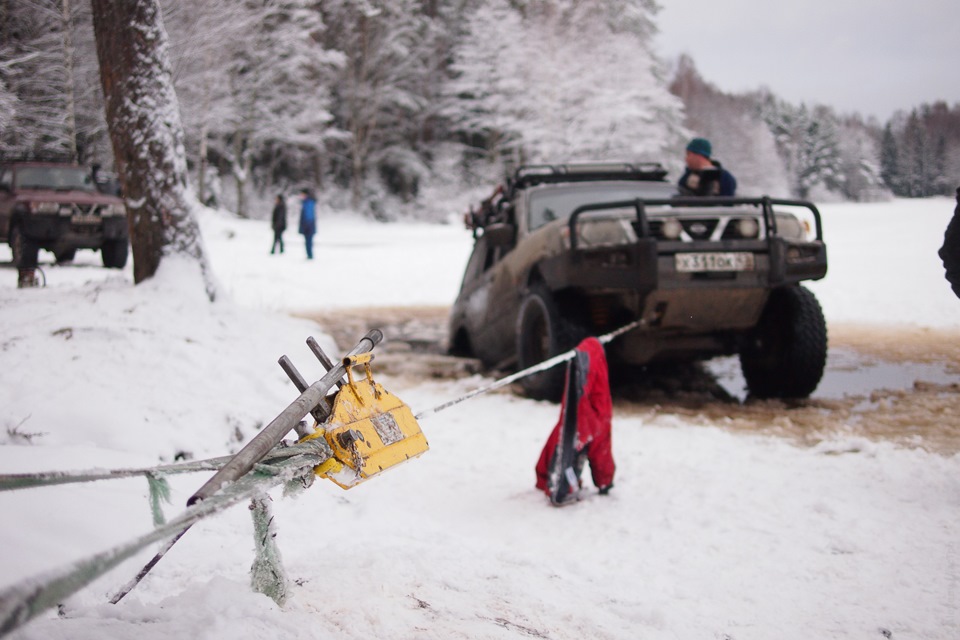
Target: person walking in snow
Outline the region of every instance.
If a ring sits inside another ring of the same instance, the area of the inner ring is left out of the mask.
[[[308,189],[301,189],[301,199],[302,203],[299,224],[299,233],[305,237],[305,245],[308,260],[313,260],[313,239],[316,229],[316,202],[312,192]]]
[[[955,294],[960,298],[960,186],[956,191],[957,205],[952,218],[945,232],[943,244],[938,253],[943,263],[945,270],[945,276]]]
[[[274,232],[274,239],[270,254],[274,254],[278,246],[281,254],[284,253],[284,245],[282,236],[287,226],[287,208],[282,194],[278,194],[272,212],[272,220],[271,224]]]
[[[687,144],[685,157],[686,169],[678,182],[680,196],[735,196],[737,184],[735,177],[728,171],[721,166],[720,162],[712,159],[712,146],[708,139],[702,138],[694,138]]]

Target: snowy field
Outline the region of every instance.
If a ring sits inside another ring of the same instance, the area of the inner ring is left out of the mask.
[[[249,587],[254,538],[249,511],[241,505],[194,526],[135,591],[116,606],[106,602],[154,553],[148,549],[10,635],[17,639],[332,638],[758,639],[879,638],[950,640],[960,637],[960,457],[838,434],[806,448],[786,439],[724,429],[724,423],[664,412],[614,416],[615,487],[609,496],[594,495],[569,508],[553,509],[534,488],[534,464],[557,415],[557,407],[498,391],[422,419],[430,452],[348,492],[322,480],[295,499],[272,492],[280,548],[293,593],[282,608]],[[210,305],[192,266],[168,260],[158,278],[134,288],[129,265],[122,273],[99,268],[99,254],[80,252],[74,265],[43,264],[46,288],[18,292],[7,246],[0,247],[0,473],[151,466],[184,455],[199,459],[234,452],[298,395],[275,362],[286,353],[310,381],[323,374],[303,341],[314,334],[332,356],[340,351],[317,325],[288,314],[364,306],[448,305],[454,298],[472,241],[459,225],[377,224],[321,213],[314,261],[307,261],[299,236],[288,231],[286,254],[269,256],[269,225],[208,212],[200,222],[222,296]],[[872,204],[835,204],[822,207],[831,270],[825,280],[812,284],[831,326],[890,325],[960,332],[960,304],[947,285],[936,252],[955,204],[947,198]],[[0,589],[115,546],[151,530],[147,483],[142,478],[0,493]],[[381,380],[419,413],[490,381],[475,377],[456,381]],[[206,475],[171,476],[173,495],[165,515],[175,517]],[[960,421],[960,398],[941,420]]]

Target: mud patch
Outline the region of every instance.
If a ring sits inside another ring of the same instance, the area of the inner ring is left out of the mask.
[[[849,442],[889,441],[903,447],[920,448],[947,455],[960,453],[960,329],[934,329],[909,326],[829,325],[830,354],[823,381],[809,400],[790,402],[747,399],[736,358],[717,359],[706,364],[667,365],[648,368],[613,386],[616,412],[652,418],[662,414],[681,415],[687,421],[736,431],[784,437],[806,447],[840,439]],[[319,323],[345,349],[372,328],[381,329],[386,334],[377,359],[379,370],[388,375],[404,378],[404,384],[415,384],[417,380],[459,378],[483,371],[478,361],[445,356],[447,307],[400,307],[343,310],[329,313],[300,314]],[[484,372],[498,378],[501,372]]]

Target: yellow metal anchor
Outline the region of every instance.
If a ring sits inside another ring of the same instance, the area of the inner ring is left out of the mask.
[[[328,478],[343,488],[348,489],[394,466],[424,453],[430,447],[409,406],[373,380],[370,364],[374,354],[364,353],[347,357],[342,360],[349,381],[336,394],[330,416],[314,433],[302,438],[300,442],[323,437],[335,455],[314,470],[318,476]],[[354,378],[353,367],[363,365],[366,377],[358,381]]]

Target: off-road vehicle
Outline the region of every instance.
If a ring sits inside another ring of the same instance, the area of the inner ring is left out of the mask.
[[[58,262],[71,261],[79,248],[100,250],[104,267],[124,268],[128,255],[128,230],[125,207],[121,198],[101,190],[90,171],[69,161],[24,161],[0,161],[0,240],[9,243],[18,266],[26,243],[53,252]]]
[[[815,390],[825,367],[827,346],[825,320],[816,298],[799,282],[826,276],[827,264],[820,215],[815,205],[805,201],[734,197],[680,197],[660,164],[523,166],[468,218],[476,240],[449,322],[450,353],[480,358],[488,368],[523,369],[563,352],[588,335],[599,336],[638,320],[640,325],[608,344],[610,364],[634,371],[657,361],[692,361],[738,353],[749,392],[754,397],[804,398]],[[532,397],[556,399],[562,387],[563,366],[521,379],[526,393]]]

